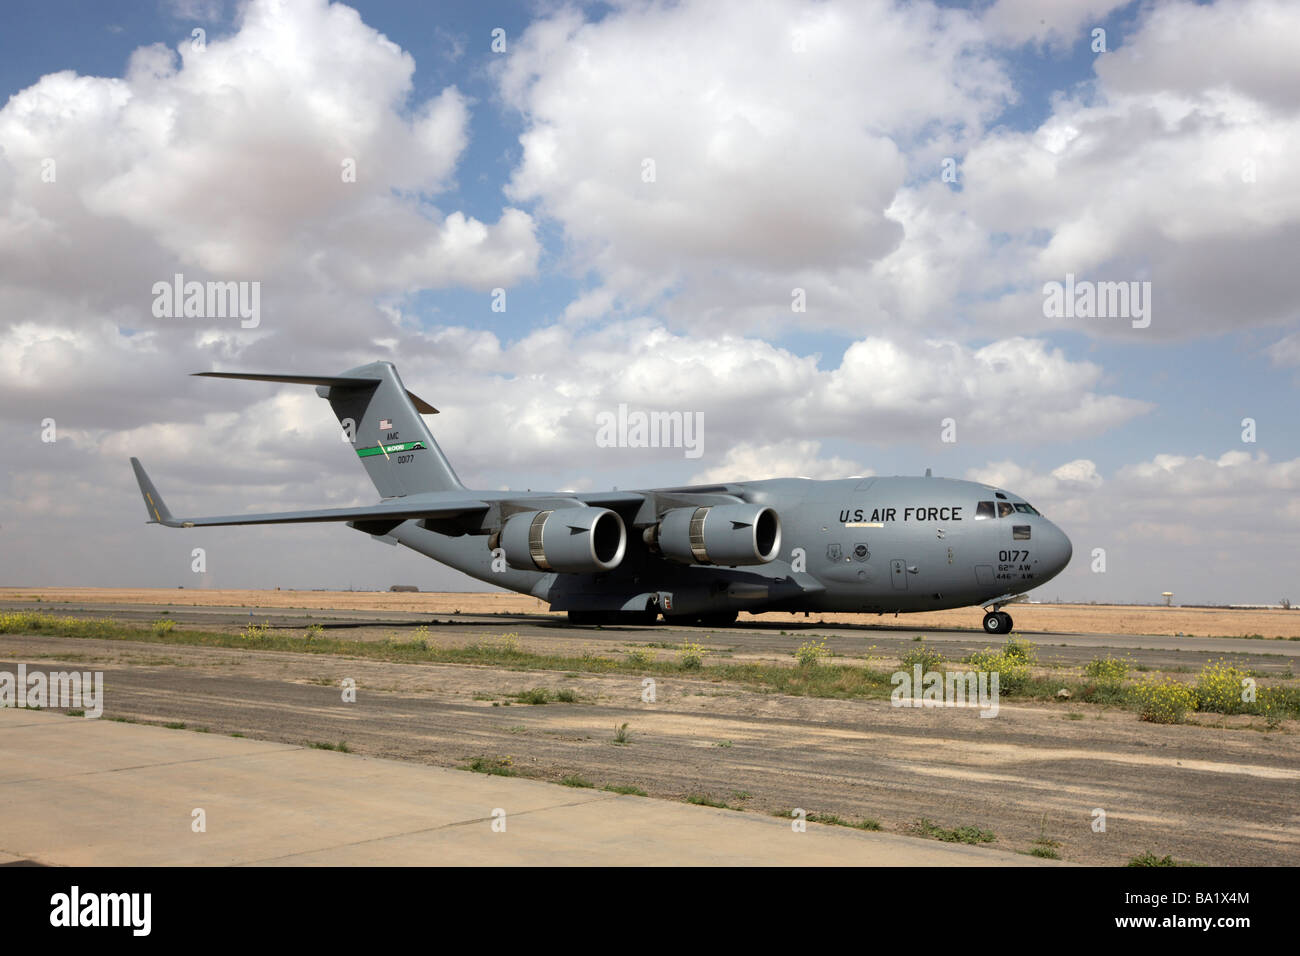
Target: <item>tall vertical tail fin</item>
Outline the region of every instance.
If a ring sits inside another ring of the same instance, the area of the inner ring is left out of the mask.
[[[421,415],[421,410],[436,414],[436,409],[406,391],[394,366],[387,362],[378,362],[344,372],[341,378],[372,377],[379,380],[374,384],[351,386],[338,385],[318,386],[316,391],[329,402],[381,496],[386,498],[425,492],[460,490],[464,487],[432,435]]]
[[[438,410],[406,390],[392,362],[375,362],[332,376],[306,376],[241,373],[197,373],[203,376],[316,385],[317,394],[328,400],[347,438],[382,498],[390,498],[426,492],[461,490],[463,486],[420,415]]]

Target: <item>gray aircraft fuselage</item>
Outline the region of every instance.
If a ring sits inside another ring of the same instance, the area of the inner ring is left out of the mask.
[[[1046,517],[1026,511],[1027,503],[1014,493],[969,481],[930,477],[871,477],[830,480],[791,478],[733,483],[739,497],[750,503],[769,506],[781,516],[780,556],[766,564],[742,567],[680,566],[652,555],[636,534],[629,533],[627,553],[617,569],[599,574],[560,574],[507,569],[493,571],[492,556],[480,537],[440,535],[409,521],[389,534],[393,540],[486,582],[550,601],[556,609],[633,610],[641,605],[633,599],[647,593],[672,593],[675,613],[733,610],[765,610],[890,613],[923,611],[1000,603],[1049,581],[1064,569],[1073,554],[1068,537]],[[993,517],[979,517],[980,502],[992,503]],[[503,494],[471,492],[485,501]]]

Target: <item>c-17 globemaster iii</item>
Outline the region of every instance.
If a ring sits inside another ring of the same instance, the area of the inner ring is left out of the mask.
[[[834,480],[787,478],[629,491],[586,492],[484,491],[464,487],[420,416],[438,411],[406,390],[392,363],[374,362],[331,377],[208,372],[198,375],[312,385],[329,403],[382,498],[374,506],[192,518],[174,518],[137,459],[131,460],[152,523],[181,527],[338,521],[387,542],[399,543],[480,580],[542,599],[577,623],[654,623],[660,614],[669,622],[721,626],[735,621],[738,612],[789,611],[899,613],[973,606],[985,606],[984,629],[991,634],[1009,631],[1013,621],[1001,607],[1057,575],[1070,561],[1073,546],[1063,532],[1018,495],[982,483],[929,477],[859,477]]]

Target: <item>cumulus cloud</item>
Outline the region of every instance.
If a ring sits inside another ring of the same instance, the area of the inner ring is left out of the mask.
[[[345,6],[319,0],[259,0],[242,5],[239,22],[228,36],[212,32],[203,45],[186,38],[175,50],[160,44],[138,48],[120,79],[54,72],[11,97],[0,111],[0,311],[11,317],[1,360],[18,375],[0,386],[0,403],[9,409],[38,379],[57,387],[88,373],[92,379],[114,378],[126,392],[157,367],[162,352],[200,369],[234,352],[256,357],[259,343],[281,337],[267,354],[314,346],[323,349],[392,328],[374,298],[439,287],[488,289],[534,275],[540,248],[531,215],[507,206],[495,224],[436,208],[431,200],[451,185],[469,136],[469,103],[454,85],[418,102],[412,99],[413,58]],[[179,273],[190,281],[225,280],[260,283],[264,324],[245,333],[232,320],[156,318],[153,285]]]
[[[1300,34],[1300,7],[1267,0],[1236,4],[1167,3],[1153,6],[1121,47],[1096,58],[1096,81],[1086,90],[1058,99],[1050,116],[1034,131],[998,130],[981,139],[962,160],[962,208],[992,235],[1001,235],[1016,254],[984,277],[990,301],[972,311],[985,324],[1044,324],[1042,284],[1074,274],[1081,279],[1150,281],[1154,303],[1151,327],[1136,333],[1127,321],[1057,319],[1058,324],[1101,336],[1185,337],[1242,327],[1293,322],[1298,316],[1287,264],[1300,237],[1300,190],[1286,158],[1300,148],[1300,77],[1288,40]],[[1004,283],[1021,287],[1011,295],[993,291]]]
[[[1220,500],[1220,508],[1237,508],[1243,497],[1264,492],[1300,492],[1300,459],[1283,462],[1272,462],[1266,453],[1255,454],[1238,450],[1227,452],[1215,459],[1200,455],[1190,456],[1160,454],[1148,461],[1128,466],[1120,470],[1117,477],[1131,487],[1157,488],[1164,495],[1185,499],[1196,495],[1205,503],[1212,498]]]
[[[977,15],[924,4],[816,4],[780,0],[757,15],[745,4],[637,4],[589,21],[571,8],[537,22],[520,40],[499,70],[499,89],[526,122],[510,193],[562,225],[574,272],[593,275],[594,287],[572,311],[578,321],[598,307],[658,305],[679,326],[824,327],[861,332],[899,323],[1001,336],[1056,325],[1098,336],[1179,337],[1297,320],[1287,263],[1300,238],[1300,190],[1287,158],[1300,149],[1300,77],[1289,43],[1300,31],[1300,7],[1277,0],[1225,4],[1161,3],[1138,10],[1136,28],[1096,57],[1093,81],[1061,94],[1037,129],[987,128],[1017,97],[998,52],[1006,43],[1069,47],[1087,26],[1123,5],[1113,0],[1076,0],[1050,6],[1003,0]],[[1084,280],[1151,282],[1154,321],[1139,334],[1124,317],[1089,321],[1044,317],[1042,286],[1071,273]],[[943,161],[957,162],[958,183],[941,181]],[[645,161],[654,161],[654,182],[643,181]],[[799,289],[807,310],[791,308]]]
[[[833,288],[841,272],[853,272],[889,253],[903,235],[889,208],[908,171],[907,150],[949,150],[966,141],[1013,96],[1010,81],[992,57],[979,50],[980,28],[972,15],[923,3],[904,6],[883,2],[824,4],[771,0],[757,17],[751,3],[639,4],[618,9],[592,23],[570,8],[535,23],[515,44],[498,74],[502,96],[524,116],[523,151],[509,191],[563,224],[576,270],[596,269],[605,287],[636,307],[673,288],[677,293],[669,307],[696,318],[711,305],[789,311],[793,286]],[[723,284],[710,296],[699,287],[705,282]]]
[[[1075,483],[1093,487],[1099,486],[1103,481],[1094,462],[1086,459],[1078,459],[1066,463],[1053,470],[1050,475],[1058,481],[1064,483]]]
[[[0,113],[0,142],[16,186],[9,211],[30,217],[7,237],[16,252],[19,236],[63,241],[62,251],[42,243],[21,251],[35,262],[98,251],[130,228],[183,265],[224,273],[276,272],[328,249],[333,261],[357,260],[391,284],[445,285],[458,267],[475,268],[477,251],[494,263],[493,228],[461,216],[445,219],[417,199],[445,189],[467,141],[468,105],[454,86],[421,103],[409,103],[414,60],[346,6],[314,0],[246,4],[236,33],[172,50],[160,44],[137,50],[121,80],[54,73],[13,97]],[[506,232],[523,257],[496,270],[496,279],[505,283],[532,271],[536,250],[527,214],[510,209]],[[395,251],[411,247],[431,260],[424,271],[384,269]],[[42,182],[42,160],[54,159],[59,178]],[[99,234],[82,237],[84,220],[96,220]],[[356,229],[362,221],[382,222],[383,228]],[[5,278],[21,280],[16,269]]]
[[[955,419],[959,440],[974,443],[1004,441],[1011,421],[1018,441],[1064,440],[1102,433],[1147,412],[1149,404],[1102,391],[1100,366],[1071,360],[1037,339],[1009,339],[976,349],[951,341],[919,342],[870,337],[850,345],[838,366],[821,368],[815,356],[801,356],[755,337],[678,333],[644,318],[583,330],[561,325],[540,329],[514,343],[503,343],[490,333],[450,329],[430,332],[403,367],[407,382],[432,381],[447,395],[437,425],[451,444],[464,448],[473,472],[492,467],[547,468],[573,458],[598,467],[681,459],[680,452],[594,447],[596,417],[626,403],[630,409],[703,413],[707,472],[723,468],[733,447],[789,447],[790,435],[814,440],[837,439],[867,445],[938,443],[945,418]],[[788,457],[791,465],[821,471],[806,448]],[[499,440],[487,446],[473,439],[489,421]],[[835,462],[857,473],[851,462]],[[747,467],[753,459],[733,459]]]

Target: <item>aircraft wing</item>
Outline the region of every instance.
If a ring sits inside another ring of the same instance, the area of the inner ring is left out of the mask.
[[[149,523],[157,523],[170,527],[193,527],[318,522],[365,522],[384,521],[399,522],[407,519],[444,518],[488,510],[487,502],[470,498],[441,501],[435,504],[382,504],[349,508],[323,509],[270,513],[187,518],[177,518],[172,515],[138,459],[130,458],[149,516]]]

